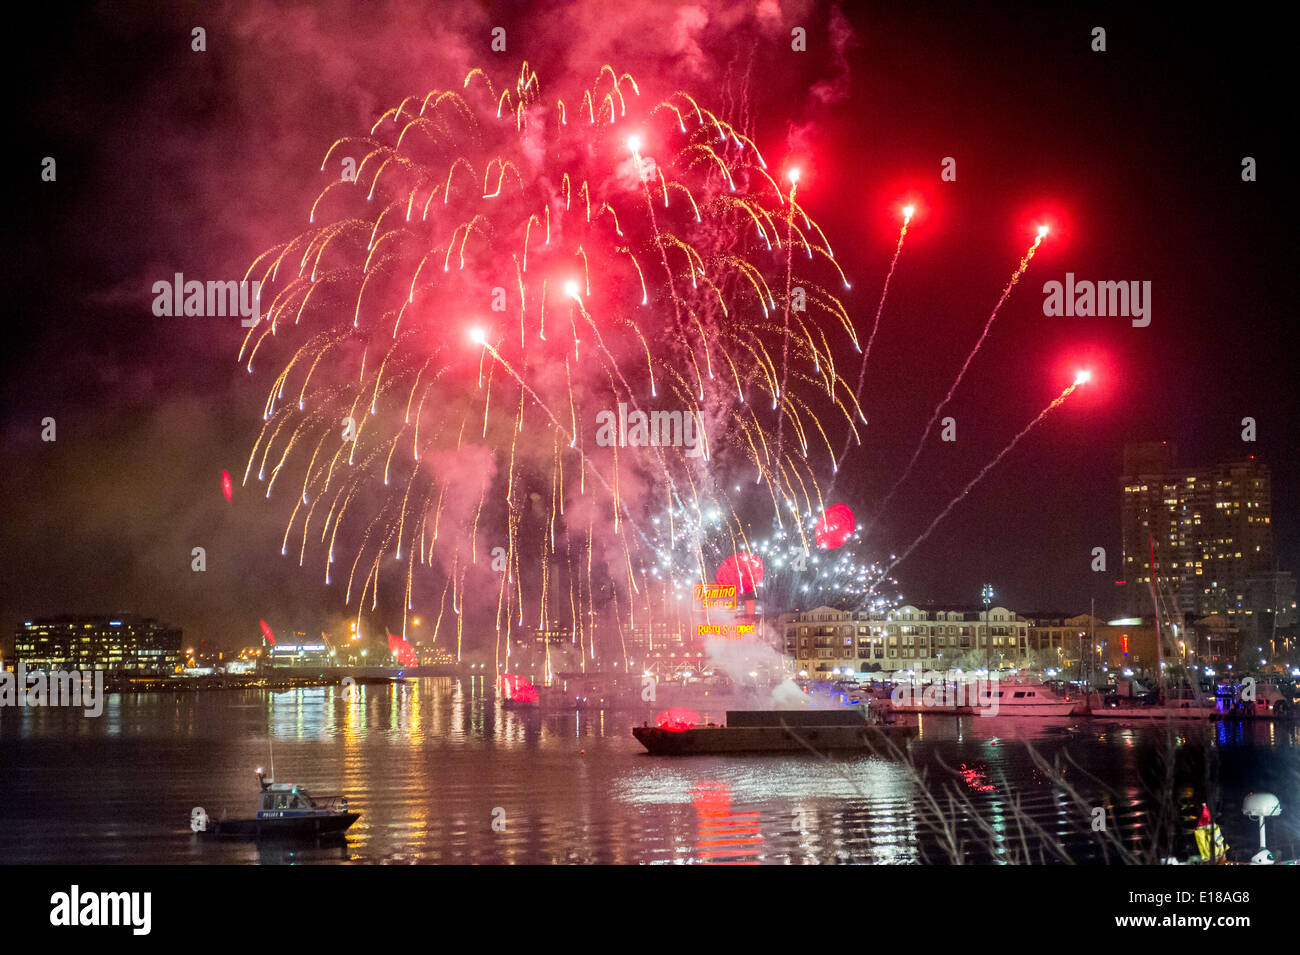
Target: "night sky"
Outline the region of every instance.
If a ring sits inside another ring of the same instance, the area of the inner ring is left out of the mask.
[[[345,626],[341,590],[279,555],[285,511],[252,488],[225,502],[219,475],[240,476],[257,431],[267,380],[246,376],[235,360],[243,332],[232,319],[154,317],[151,285],[180,271],[197,278],[240,277],[255,255],[299,229],[320,186],[320,158],[337,135],[360,132],[405,96],[459,83],[472,65],[513,77],[524,59],[545,78],[590,82],[604,61],[635,74],[647,96],[688,89],[736,123],[749,118],[769,161],[801,163],[800,201],[819,218],[855,288],[843,297],[861,336],[870,328],[906,198],[919,203],[869,363],[863,406],[870,424],[836,489],[865,522],[902,469],[1040,222],[1053,230],[1008,301],[946,412],[958,421],[957,442],[931,441],[863,549],[873,555],[902,551],[978,470],[1085,366],[1096,378],[1039,426],[894,573],[908,602],[975,604],[986,580],[1012,609],[1110,610],[1115,574],[1090,572],[1091,548],[1105,546],[1113,570],[1120,558],[1118,470],[1126,440],[1173,440],[1188,466],[1256,456],[1272,469],[1277,566],[1294,571],[1300,546],[1296,517],[1294,256],[1291,192],[1280,141],[1293,109],[1282,109],[1286,31],[1261,15],[1184,19],[1094,7],[1029,13],[922,8],[880,13],[796,4],[581,5],[251,4],[166,4],[39,10],[6,37],[10,118],[2,432],[8,490],[0,504],[0,628],[50,613],[131,611],[162,618],[229,648],[256,642],[258,618],[310,630]],[[1079,279],[1152,282],[1151,325],[1139,329],[1122,317],[1044,317],[1042,285],[1070,271]],[[808,53],[790,51],[791,27],[808,28]],[[507,28],[508,52],[489,52],[492,27]],[[206,547],[208,571],[190,572],[191,547]],[[207,52],[190,51],[191,27],[207,29]],[[1241,418],[1258,421],[1258,442],[1241,442]],[[1241,181],[1242,157],[1258,160],[1258,182]],[[40,181],[43,157],[57,159],[57,182]],[[1106,28],[1107,52],[1090,50],[1092,27]],[[940,161],[956,158],[957,181],[940,182]],[[41,442],[43,417],[57,419],[57,442]]]

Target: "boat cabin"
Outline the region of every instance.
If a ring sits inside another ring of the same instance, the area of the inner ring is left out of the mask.
[[[308,811],[316,808],[310,797],[305,791],[294,785],[270,783],[261,794],[259,811],[288,810]]]
[[[321,802],[312,798],[305,788],[295,784],[277,783],[266,778],[259,768],[258,775],[261,790],[258,812],[258,819],[279,818],[306,815],[316,815],[347,811],[347,801],[342,797],[323,797]]]

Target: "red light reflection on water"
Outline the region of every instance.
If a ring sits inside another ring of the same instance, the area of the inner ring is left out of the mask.
[[[963,763],[958,771],[960,776],[968,787],[977,792],[989,792],[996,791],[996,787],[989,782],[987,776],[983,770],[972,768]]]
[[[729,786],[724,782],[703,781],[694,792],[692,802],[698,816],[699,836],[696,845],[697,854],[702,861],[730,864],[757,864],[756,857],[763,841],[758,812],[732,812]]]

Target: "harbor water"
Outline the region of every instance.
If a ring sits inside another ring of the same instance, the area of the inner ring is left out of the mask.
[[[924,717],[908,753],[799,753],[671,758],[648,756],[629,732],[663,705],[614,709],[510,709],[482,679],[442,677],[360,687],[359,699],[348,701],[339,687],[109,695],[99,719],[61,708],[0,710],[0,863],[527,863],[775,863],[1116,862],[1167,845],[1184,856],[1195,851],[1185,816],[1209,800],[1231,848],[1249,855],[1258,842],[1257,824],[1241,815],[1242,798],[1250,791],[1269,790],[1281,799],[1285,812],[1268,823],[1269,848],[1290,859],[1300,847],[1300,725],[1294,722],[1205,722],[1125,726],[1105,719]],[[289,844],[218,840],[190,832],[191,811],[201,806],[211,818],[251,816],[257,795],[256,768],[273,766],[277,781],[303,784],[315,795],[342,793],[360,817],[343,841]]]

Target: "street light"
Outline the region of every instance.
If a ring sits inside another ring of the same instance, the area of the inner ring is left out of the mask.
[[[981,593],[982,601],[985,607],[986,639],[986,671],[991,665],[991,656],[992,638],[990,622],[990,610],[994,592],[991,584],[985,584],[982,588]]]

